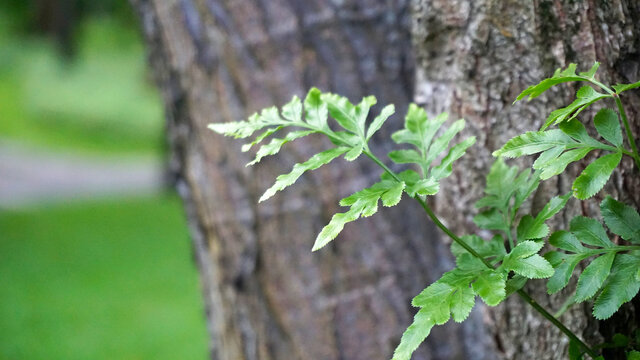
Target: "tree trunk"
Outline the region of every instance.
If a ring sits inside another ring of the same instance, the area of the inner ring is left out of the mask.
[[[311,85],[343,94],[355,100],[366,94],[375,94],[381,104],[395,103],[399,112],[375,140],[374,150],[382,154],[389,149],[389,132],[401,126],[407,106],[413,95],[413,63],[411,54],[409,5],[406,1],[252,0],[131,0],[140,17],[148,45],[150,61],[164,96],[172,158],[178,189],[186,204],[197,262],[200,269],[211,340],[212,359],[388,359],[414,314],[409,300],[453,265],[446,245],[442,243],[417,204],[407,202],[396,208],[384,209],[373,219],[364,219],[348,226],[339,238],[317,254],[309,252],[315,236],[337,210],[338,199],[374,182],[381,172],[365,160],[352,164],[337,162],[305,176],[296,185],[259,206],[256,199],[282,173],[330,144],[323,138],[289,145],[274,159],[266,159],[252,169],[244,166],[251,156],[240,152],[240,143],[215,135],[205,127],[210,123],[243,119],[260,108],[286,103],[294,94],[303,96]],[[415,359],[489,359],[491,347],[484,337],[478,312],[463,326],[451,324],[433,331],[427,343],[416,353]]]
[[[435,203],[436,211],[459,233],[476,231],[471,220],[476,211],[472,205],[481,195],[486,174],[493,160],[491,153],[517,134],[539,128],[551,110],[571,102],[579,85],[563,85],[528,103],[511,104],[520,91],[574,61],[585,71],[597,60],[602,63],[598,75],[604,83],[628,83],[640,80],[640,4],[637,0],[621,1],[565,1],[416,0],[414,4],[412,29],[416,59],[416,100],[431,112],[448,111],[471,122],[465,132],[479,137],[472,156],[464,157],[455,169],[455,174],[444,183]],[[505,359],[566,359],[567,339],[516,297],[488,313],[498,352]],[[640,305],[636,298],[635,306],[629,305],[609,321],[597,322],[590,316],[591,303],[576,305],[560,318],[566,325],[592,344],[611,337],[617,331],[627,333],[638,326]],[[640,178],[630,158],[625,157],[620,171],[616,171],[603,192],[585,203],[571,200],[564,216],[558,218],[552,228],[565,227],[574,215],[600,216],[596,206],[607,193],[637,208],[640,204]],[[569,192],[574,178],[585,167],[586,162],[569,167],[569,173],[547,180],[535,195],[532,207],[537,212],[552,195]],[[558,296],[547,296],[544,281],[529,281],[528,289],[539,303],[556,310],[570,292],[566,291]],[[640,100],[636,91],[623,94],[623,98],[636,138],[639,131]],[[582,123],[589,124],[594,112],[581,114]],[[608,352],[607,359],[622,358],[623,354]],[[516,163],[530,167],[530,158]],[[614,102],[605,103],[615,109]]]

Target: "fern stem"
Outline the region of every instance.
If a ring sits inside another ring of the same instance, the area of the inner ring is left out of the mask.
[[[615,96],[615,92],[607,86],[604,84],[596,80],[594,79],[596,78],[585,78],[585,80],[599,87],[609,94],[613,96]]]
[[[462,239],[456,235],[445,225],[441,222],[432,210],[421,197],[416,196],[413,198],[418,201],[432,221],[446,234],[453,240],[461,246],[467,251],[475,257],[482,261],[484,265],[491,269],[495,268],[485,259],[479,254]]]
[[[517,291],[519,296],[536,310],[544,317],[548,320],[562,332],[573,341],[579,344],[583,349],[586,353],[594,359],[596,359],[599,355],[592,349],[575,335],[572,331],[562,324],[558,319],[548,312],[541,306],[527,293],[521,289]]]
[[[556,318],[541,306],[527,293],[521,289],[517,291],[521,298],[555,326],[573,341],[579,344],[584,350],[588,354],[594,359],[598,357],[597,353],[581,340],[569,329],[565,326]],[[479,254],[469,245],[462,239],[455,234],[445,225],[441,222],[437,216],[423,199],[418,194],[413,198],[418,201],[434,224],[446,234],[454,241],[479,260],[488,268],[493,269],[495,267]],[[371,152],[369,148],[365,146],[363,153],[367,156],[397,181],[402,181],[399,177]]]
[[[620,114],[624,125],[626,134],[631,147],[633,153],[632,156],[634,159],[638,170],[640,170],[640,155],[637,147],[628,121],[627,116],[619,96],[615,93],[613,96],[617,105]]]

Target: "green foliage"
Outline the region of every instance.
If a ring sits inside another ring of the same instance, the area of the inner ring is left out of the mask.
[[[620,161],[623,154],[622,150],[616,147],[599,142],[588,135],[585,128],[579,121],[574,119],[561,125],[559,129],[535,132],[529,132],[515,137],[510,140],[500,149],[494,152],[494,156],[515,157],[541,153],[534,163],[533,168],[541,171],[540,177],[543,181],[563,172],[570,163],[583,159],[590,152],[597,149],[613,152],[602,156],[589,165],[576,180],[573,185],[574,196],[579,199],[586,199],[594,195],[601,190]],[[616,128],[607,117],[607,112],[602,112],[597,116],[599,131],[612,140],[616,141]],[[618,123],[617,130],[621,129]]]
[[[547,278],[551,277],[554,272],[553,268],[549,262],[541,256],[538,253],[545,243],[527,240],[519,243],[510,253],[506,255],[501,266],[504,270],[510,270],[526,278],[532,279]]]
[[[640,360],[640,351],[637,351],[633,350],[627,353],[627,360]]]
[[[589,71],[576,74],[577,64],[571,63],[565,70],[557,69],[552,77],[543,80],[538,84],[530,86],[517,96],[516,100],[514,103],[520,100],[527,98],[530,100],[540,95],[551,87],[562,83],[578,81],[585,81],[590,82],[595,80],[594,76],[600,64],[596,61]]]
[[[535,218],[530,215],[525,215],[521,220],[517,228],[517,237],[519,241],[535,239],[540,239],[547,236],[549,232],[549,227],[544,223],[549,219],[563,209],[567,202],[571,194],[565,194],[567,195],[552,198],[535,217]]]
[[[595,115],[594,120],[594,124],[598,133],[607,141],[618,147],[622,146],[622,134],[620,124],[618,119],[618,115],[612,110],[607,108],[603,108]]]
[[[628,84],[621,84],[613,85],[612,87],[616,92],[618,94],[622,93],[622,92],[640,87],[640,81],[637,81],[639,82]]]
[[[514,166],[510,167],[499,157],[492,166],[486,179],[485,196],[477,201],[475,205],[478,208],[488,208],[474,217],[474,223],[480,228],[491,230],[501,230],[508,237],[514,220],[518,211],[524,202],[537,188],[539,184],[538,174],[532,174],[527,170],[518,173],[518,168]]]
[[[599,292],[594,305],[594,316],[599,319],[605,319],[609,317],[624,303],[631,300],[640,288],[640,280],[636,276],[640,263],[640,247],[633,247],[617,245],[610,241],[604,228],[597,220],[585,217],[577,216],[570,223],[570,231],[557,231],[549,239],[550,244],[565,252],[553,251],[545,254],[545,258],[554,266],[555,272],[547,284],[549,293],[555,293],[566,286],[578,263],[586,259],[595,257],[584,270],[579,277],[573,302],[583,302],[593,297]],[[601,211],[606,224],[613,233],[619,235],[624,234],[629,239],[635,239],[633,234],[638,234],[637,229],[640,225],[637,221],[638,213],[629,207],[609,197],[601,203]],[[633,224],[631,229],[626,225]]]
[[[589,71],[576,74],[576,64],[571,64],[564,70],[557,69],[552,77],[543,80],[539,83],[529,87],[519,94],[514,103],[527,97],[530,100],[538,96],[553,86],[566,82],[579,81],[584,81],[600,87],[594,76],[600,64],[596,61]],[[612,97],[612,95],[599,93],[590,86],[583,86],[577,92],[575,101],[566,107],[555,110],[549,115],[541,129],[542,130],[553,124],[557,124],[574,119],[581,112],[586,108],[595,102],[602,99]]]
[[[575,197],[582,200],[590,198],[602,189],[615,169],[621,161],[622,155],[621,151],[616,153],[608,154],[601,157],[590,163],[580,175],[575,180],[572,187]]]
[[[572,195],[582,200],[592,197],[602,189],[625,155],[631,155],[640,165],[640,158],[630,135],[631,151],[624,148],[620,120],[629,128],[617,94],[594,78],[599,65],[595,63],[589,71],[577,74],[574,64],[522,92],[516,100],[535,98],[555,85],[572,81],[584,81],[590,84],[580,88],[573,103],[550,114],[541,130],[524,133],[513,138],[493,154],[498,157],[487,174],[485,195],[474,204],[481,211],[473,220],[480,229],[496,232],[489,241],[475,234],[458,237],[437,219],[423,198],[440,191],[440,180],[452,174],[452,166],[475,141],[475,137],[469,137],[451,146],[452,139],[463,130],[465,123],[462,119],[441,130],[448,116],[445,112],[430,119],[424,110],[414,104],[410,104],[402,129],[391,135],[394,142],[407,147],[389,152],[388,156],[395,164],[410,164],[417,168],[394,173],[369,150],[368,141],[394,111],[393,106],[386,106],[367,128],[370,109],[377,103],[374,97],[365,97],[357,106],[338,95],[311,89],[303,104],[297,97],[282,108],[282,114],[275,108],[268,108],[244,121],[211,125],[213,130],[228,136],[247,138],[262,130],[255,140],[242,147],[244,152],[286,127],[300,128],[259,147],[253,165],[266,156],[276,154],[284,144],[314,133],[325,134],[335,146],[294,167],[290,173],[279,176],[273,186],[264,193],[261,201],[292,184],[306,171],[315,169],[342,155],[351,162],[364,153],[385,171],[378,182],[341,200],[339,205],[348,207],[347,211],[335,214],[316,239],[312,250],[318,250],[337,237],[347,223],[376,213],[380,202],[385,206],[395,206],[405,193],[419,202],[434,222],[453,239],[451,250],[456,259],[456,266],[414,298],[411,305],[419,308],[412,323],[404,333],[392,359],[408,359],[434,326],[453,320],[459,322],[467,319],[478,295],[488,306],[496,306],[515,291],[570,337],[569,355],[570,359],[583,359],[585,353],[596,360],[602,357],[554,319],[521,289],[529,279],[547,279],[548,293],[555,293],[566,287],[578,263],[590,260],[578,278],[575,295],[562,307],[595,298],[593,315],[599,319],[608,318],[624,303],[630,300],[640,289],[640,245],[619,245],[611,241],[604,227],[595,219],[579,216],[571,220],[569,230],[557,230],[548,239],[558,250],[539,255],[551,230],[546,222],[563,209]],[[537,214],[518,214],[524,203],[537,189],[541,181],[562,173],[570,163],[582,160],[594,150],[599,154],[575,180],[570,193],[552,197]],[[601,204],[602,216],[610,231],[633,244],[640,244],[640,216],[635,209],[607,197]],[[620,119],[614,110],[603,108],[594,117],[595,128],[603,142],[591,137],[577,116],[596,101],[614,96],[620,111]],[[507,165],[503,159],[538,154],[533,166],[534,172]],[[636,83],[613,86],[617,93],[640,86]],[[558,125],[557,129],[545,129],[552,124]],[[605,93],[598,92],[590,85],[602,89]],[[336,121],[328,124],[329,115]]]
[[[394,353],[393,360],[407,360],[424,339],[428,336],[433,326],[445,324],[450,318],[457,322],[464,321],[470,313],[475,303],[475,298],[478,294],[488,305],[495,306],[503,300],[505,295],[505,276],[495,270],[485,268],[480,271],[470,269],[466,270],[457,268],[444,274],[440,279],[429,286],[413,299],[412,305],[420,308],[416,314],[413,322],[404,333],[399,344]]]
[[[349,206],[350,208],[347,212],[334,214],[328,225],[324,227],[317,237],[313,246],[313,251],[319,250],[336,237],[341,231],[346,223],[354,221],[361,217],[367,217],[376,213],[378,209],[378,202],[381,201],[383,205],[388,207],[396,205],[401,199],[402,193],[406,186],[404,182],[398,182],[394,180],[383,180],[370,187],[359,191],[340,201],[340,206]]]
[[[607,226],[613,233],[618,235],[622,238],[635,244],[640,244],[640,216],[636,210],[631,207],[620,202],[608,196],[601,204],[601,209],[602,215]]]
[[[267,108],[243,121],[211,124],[210,129],[226,136],[245,139],[262,130],[253,140],[242,147],[242,151],[248,151],[254,146],[286,128],[304,129],[291,131],[283,138],[272,138],[270,142],[259,147],[253,160],[247,165],[254,165],[267,156],[277,154],[285,143],[316,133],[325,134],[336,147],[318,153],[303,163],[295,164],[289,173],[278,176],[274,185],[265,191],[259,201],[267,200],[278,192],[293,184],[307,171],[314,170],[344,154],[346,160],[353,161],[363,153],[373,156],[368,149],[368,142],[395,110],[393,105],[385,106],[367,129],[366,123],[371,107],[377,103],[374,96],[365,97],[358,105],[352,104],[347,98],[312,88],[308,93],[303,104],[299,98],[294,96],[292,100],[283,106],[280,113],[276,107]],[[372,215],[377,211],[379,200],[386,206],[393,206],[399,202],[404,191],[411,197],[433,195],[440,189],[439,180],[451,174],[453,162],[462,156],[468,147],[475,143],[475,137],[468,138],[450,148],[438,165],[430,167],[436,157],[447,150],[452,139],[464,126],[464,120],[458,120],[438,138],[436,134],[446,119],[446,114],[441,114],[434,120],[428,121],[424,111],[412,103],[405,120],[405,129],[394,134],[395,142],[414,144],[419,150],[401,150],[390,153],[391,158],[400,163],[417,163],[423,171],[422,176],[413,170],[407,170],[398,174],[385,173],[380,182],[341,200],[340,205],[349,207],[348,211],[334,215],[329,223],[320,232],[313,246],[314,251],[320,249],[337,236],[348,222]],[[341,131],[333,131],[328,122],[329,114],[335,121]]]
[[[265,191],[259,200],[259,202],[265,201],[274,195],[278,191],[280,191],[291,185],[305,172],[310,170],[314,170],[330,162],[334,159],[350,150],[346,147],[336,147],[314,155],[310,159],[303,163],[295,164],[291,172],[278,176],[274,185]]]
[[[611,97],[611,95],[599,93],[590,86],[583,86],[578,91],[576,95],[577,96],[576,100],[566,107],[555,110],[547,118],[541,130],[543,130],[553,124],[558,124],[575,119],[577,115],[590,105],[599,100]]]
[[[411,104],[405,119],[404,128],[394,133],[391,138],[398,144],[409,144],[416,148],[391,151],[388,155],[393,162],[400,164],[417,164],[422,172],[422,179],[432,179],[437,181],[451,174],[453,162],[461,157],[469,147],[475,143],[475,137],[469,137],[454,146],[449,148],[450,141],[465,127],[464,119],[457,120],[437,138],[438,131],[447,119],[448,113],[442,113],[432,119],[428,119],[426,112],[415,104]],[[432,164],[446,149],[450,149],[439,164],[432,167]]]

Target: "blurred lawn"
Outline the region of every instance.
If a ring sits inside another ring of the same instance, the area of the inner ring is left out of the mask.
[[[0,359],[205,359],[207,355],[207,337],[196,270],[191,256],[190,245],[178,199],[172,195],[142,199],[125,199],[57,206],[21,212],[0,213]]]
[[[151,198],[128,198],[74,202],[67,205],[43,205],[30,210],[0,212],[0,359],[207,359],[207,336],[201,294],[181,205],[174,195],[159,195]],[[164,122],[160,97],[146,70],[143,46],[135,24],[108,12],[85,17],[76,35],[78,52],[70,59],[62,58],[55,49],[52,39],[19,29],[20,17],[12,17],[0,3],[0,138],[45,148],[55,154],[59,150],[90,155],[122,157],[162,157],[164,148]],[[14,2],[24,7],[22,17],[26,17],[33,4]],[[125,0],[112,1],[126,7]]]
[[[159,96],[146,71],[145,56],[140,37],[135,28],[124,26],[117,21],[106,17],[93,17],[85,21],[79,30],[77,54],[71,59],[63,59],[55,50],[52,42],[44,38],[12,33],[11,21],[0,14],[0,136],[37,145],[100,154],[130,154],[158,156],[162,153],[164,124],[162,120],[162,107]]]

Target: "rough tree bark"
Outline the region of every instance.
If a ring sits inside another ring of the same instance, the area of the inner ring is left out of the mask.
[[[571,102],[579,85],[561,86],[544,96],[529,103],[510,105],[520,91],[552,73],[554,69],[575,62],[586,71],[596,60],[602,63],[598,74],[604,83],[633,82],[640,80],[640,4],[637,0],[623,1],[564,1],[418,0],[414,2],[413,30],[416,59],[416,100],[432,112],[448,111],[470,121],[466,132],[479,137],[472,156],[465,157],[439,195],[435,204],[437,213],[460,232],[464,229],[475,231],[471,219],[474,214],[473,202],[480,197],[486,174],[492,162],[491,152],[518,133],[538,129],[551,110]],[[489,314],[498,353],[507,359],[555,359],[566,358],[567,339],[514,296]],[[640,305],[637,301],[609,321],[597,322],[590,316],[591,304],[575,306],[560,319],[591,343],[596,343],[618,331],[627,332],[640,324]],[[608,193],[637,208],[640,204],[640,178],[630,158],[625,158],[621,171],[616,171],[604,192],[583,204],[573,199],[569,204],[567,213],[553,224],[565,228],[570,218],[577,214],[598,216],[597,204]],[[546,181],[534,197],[533,210],[537,212],[552,195],[569,192],[573,178],[584,168],[584,164],[569,167],[569,173]],[[549,298],[542,281],[532,281],[527,288],[542,305],[557,309],[568,292]],[[637,139],[640,125],[640,100],[637,92],[624,94],[624,101]],[[593,111],[580,117],[587,124],[593,116]],[[609,352],[606,359],[622,358],[622,354]],[[529,167],[531,158],[519,163]],[[605,105],[616,109],[613,101]]]
[[[239,144],[211,134],[205,127],[210,122],[242,119],[261,107],[285,103],[293,94],[302,95],[312,85],[339,92],[355,99],[373,92],[382,103],[395,103],[401,116],[413,97],[432,113],[446,110],[471,122],[466,132],[480,137],[472,155],[464,159],[433,205],[457,234],[472,230],[473,203],[479,196],[492,159],[489,153],[515,134],[537,128],[551,108],[569,102],[575,87],[563,86],[534,102],[511,106],[518,91],[571,61],[587,67],[596,59],[604,63],[599,73],[603,80],[625,82],[640,79],[640,6],[637,1],[561,1],[413,0],[411,16],[407,1],[189,0],[131,0],[141,17],[151,62],[166,103],[172,158],[178,186],[189,214],[196,257],[201,273],[214,359],[387,359],[412,317],[409,299],[452,265],[445,245],[426,221],[419,208],[410,202],[349,226],[331,247],[313,255],[308,251],[314,236],[335,210],[338,198],[373,181],[380,172],[365,162],[334,164],[304,177],[303,182],[258,207],[257,196],[281,173],[328,144],[320,140],[290,146],[275,160],[266,160],[254,169],[243,168],[250,156],[239,152]],[[496,309],[475,314],[464,326],[447,326],[435,330],[414,359],[494,358],[553,359],[565,357],[566,340],[515,297]],[[617,327],[637,327],[638,313],[632,305],[612,321],[597,323],[589,318],[587,305],[574,307],[562,320],[592,342],[611,335]],[[627,158],[622,171],[616,172],[606,190],[630,204],[640,205],[640,181]],[[566,193],[580,166],[573,166],[569,174],[547,181],[532,202],[535,210],[559,190]],[[564,225],[576,212],[594,216],[596,200],[580,205],[573,199],[569,212],[555,224]],[[558,297],[548,297],[541,282],[532,282],[528,287],[538,301],[555,309]],[[627,110],[637,134],[640,105],[637,93],[626,95]],[[388,149],[387,135],[403,121],[397,114],[376,140],[381,155]],[[415,75],[412,54],[416,56]]]
[[[258,207],[257,197],[274,181],[275,177],[329,144],[323,138],[290,145],[276,157],[247,170],[244,165],[251,157],[240,152],[240,143],[225,139],[206,130],[207,123],[243,119],[261,107],[284,104],[293,94],[303,96],[311,85],[341,93],[355,100],[366,94],[375,94],[381,103],[395,103],[400,112],[376,140],[381,155],[387,151],[390,131],[399,126],[413,93],[413,65],[411,53],[409,5],[407,1],[249,0],[136,0],[132,3],[140,16],[149,49],[149,58],[165,99],[173,166],[189,217],[197,262],[201,272],[213,359],[388,359],[413,315],[410,299],[452,265],[447,246],[440,242],[418,206],[409,202],[347,227],[337,242],[313,255],[310,250],[314,237],[333,213],[339,211],[338,199],[375,181],[380,171],[365,161],[349,164],[338,162],[306,176],[298,184]],[[415,359],[490,359],[490,344],[483,343],[481,318],[477,312],[465,326],[449,325],[435,330]]]

